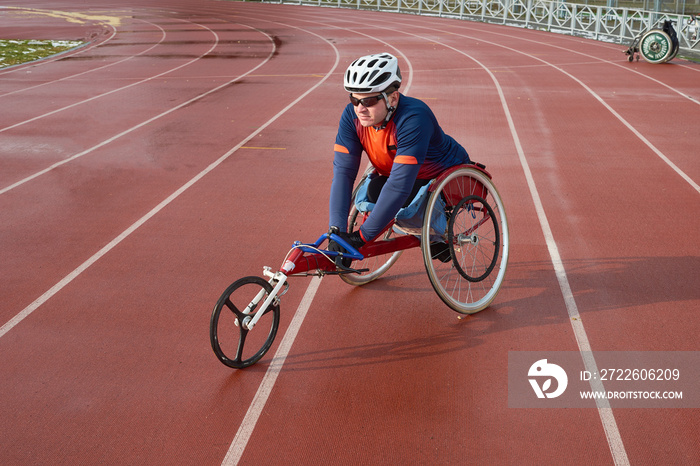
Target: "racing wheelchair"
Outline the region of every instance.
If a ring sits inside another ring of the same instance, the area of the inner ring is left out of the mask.
[[[634,38],[628,48],[624,53],[628,55],[628,61],[632,62],[635,58],[638,62],[640,55],[648,62],[654,64],[665,63],[675,58],[679,50],[679,41],[671,20],[664,20],[661,29],[657,28],[653,28],[647,31],[643,31]]]
[[[262,274],[266,277],[250,276],[235,281],[226,289],[215,304],[210,321],[210,341],[217,358],[227,366],[239,369],[253,365],[265,355],[274,341],[280,322],[280,299],[288,290],[290,277],[336,274],[347,283],[358,286],[371,282],[386,273],[406,249],[420,247],[426,271],[433,288],[442,301],[453,310],[462,314],[472,314],[487,308],[496,296],[504,280],[509,252],[509,231],[504,205],[485,167],[481,164],[472,163],[452,167],[421,189],[413,200],[377,238],[356,249],[333,232],[324,233],[313,243],[295,242],[277,272],[265,266]],[[367,171],[353,193],[353,202],[348,221],[348,233],[360,228],[373,206],[362,197],[371,173]],[[340,252],[321,248],[326,241],[335,241],[347,251]],[[443,246],[437,257],[434,251],[436,243]],[[343,264],[352,259],[351,267]]]

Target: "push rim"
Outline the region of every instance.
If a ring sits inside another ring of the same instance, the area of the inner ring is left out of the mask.
[[[500,249],[500,231],[495,213],[489,204],[481,196],[471,195],[462,199],[453,209],[448,221],[447,240],[454,266],[461,276],[471,282],[480,282],[490,275],[497,262]],[[465,252],[471,257],[471,261],[455,260],[459,255]]]

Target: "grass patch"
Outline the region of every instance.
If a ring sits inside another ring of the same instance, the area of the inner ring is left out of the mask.
[[[0,39],[0,68],[16,65],[44,58],[74,48],[83,44],[83,42],[77,41],[53,40],[8,40]]]

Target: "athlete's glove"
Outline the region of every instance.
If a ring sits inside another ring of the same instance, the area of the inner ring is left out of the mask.
[[[360,234],[359,230],[351,233],[340,232],[337,227],[331,227],[330,233],[334,233],[350,244],[354,249],[359,250],[365,243]],[[349,252],[336,241],[332,240],[329,243],[328,250],[338,252]],[[346,268],[351,265],[352,259],[348,258],[341,258],[340,256],[336,256],[336,264],[340,263]]]

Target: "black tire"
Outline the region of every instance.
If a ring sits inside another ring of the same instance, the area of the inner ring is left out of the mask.
[[[213,310],[210,322],[210,339],[213,350],[219,360],[228,367],[240,369],[254,364],[261,359],[270,348],[276,335],[280,319],[280,308],[278,302],[273,301],[252,330],[248,330],[245,325],[241,324],[246,318],[250,318],[273,290],[272,286],[262,278],[255,276],[249,276],[237,280],[226,289],[217,302]],[[262,297],[253,305],[254,300],[259,294],[264,291]],[[248,307],[252,307],[251,311],[246,312]]]

